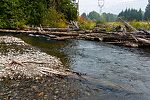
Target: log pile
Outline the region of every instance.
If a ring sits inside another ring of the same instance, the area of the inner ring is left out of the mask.
[[[50,38],[51,39],[56,40],[60,40],[77,39],[82,39],[96,41],[100,41],[108,43],[117,45],[121,45],[131,47],[149,47],[150,45],[150,32],[146,31],[147,30],[140,29],[138,30],[133,27],[129,24],[120,18],[119,17],[120,21],[125,25],[115,28],[117,29],[116,32],[110,32],[100,31],[96,29],[90,30],[80,30],[65,28],[36,28],[28,30],[12,30],[0,29],[0,32],[7,33],[12,33],[21,34],[19,33],[26,34],[32,34],[33,36],[36,35],[43,35]],[[127,32],[126,29],[126,28],[131,30],[131,32]]]

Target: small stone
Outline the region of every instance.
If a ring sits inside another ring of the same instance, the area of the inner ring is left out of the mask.
[[[40,92],[38,95],[38,96],[43,97],[44,96],[44,92]]]

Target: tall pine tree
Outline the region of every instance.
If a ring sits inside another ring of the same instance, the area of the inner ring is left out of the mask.
[[[143,17],[142,11],[140,8],[139,11],[135,9],[126,9],[126,10],[119,13],[118,17],[121,17],[129,21],[134,21],[132,20],[141,21]]]
[[[144,20],[150,21],[150,0],[147,1],[149,2],[146,8],[144,16]]]

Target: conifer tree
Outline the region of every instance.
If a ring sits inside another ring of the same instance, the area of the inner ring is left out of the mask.
[[[118,17],[121,17],[125,19],[125,20],[132,21],[134,20],[141,21],[143,17],[142,10],[140,9],[139,11],[134,9],[126,9],[126,10],[119,13]]]
[[[148,4],[146,8],[144,16],[144,20],[150,21],[150,0],[148,0]]]

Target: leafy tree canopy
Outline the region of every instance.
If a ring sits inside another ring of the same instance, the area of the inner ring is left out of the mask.
[[[0,28],[13,28],[22,27],[26,25],[32,26],[32,25],[36,26],[43,25],[50,25],[50,23],[48,24],[44,22],[47,20],[49,21],[47,22],[58,22],[58,20],[64,21],[65,24],[65,21],[76,20],[77,20],[77,8],[73,3],[72,1],[68,0],[0,0]],[[52,14],[49,13],[51,12]],[[55,16],[57,15],[58,17]],[[57,18],[59,19],[56,19]]]

